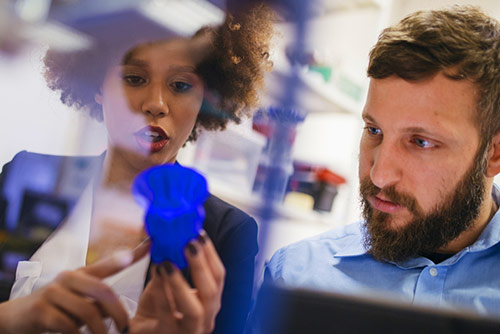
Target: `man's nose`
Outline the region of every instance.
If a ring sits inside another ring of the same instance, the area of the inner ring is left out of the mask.
[[[161,84],[151,84],[144,99],[142,106],[142,111],[146,114],[155,117],[163,117],[167,115],[169,111],[168,103],[167,98],[167,94]]]
[[[382,143],[375,149],[370,172],[370,176],[372,183],[381,189],[394,185],[400,181],[403,173],[402,165],[404,161],[404,158],[396,143]]]

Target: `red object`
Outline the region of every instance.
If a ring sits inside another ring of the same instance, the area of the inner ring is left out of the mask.
[[[329,183],[329,184],[338,185],[346,183],[346,179],[339,175],[333,172],[326,168],[319,168],[315,171],[316,177],[316,179],[322,182]]]

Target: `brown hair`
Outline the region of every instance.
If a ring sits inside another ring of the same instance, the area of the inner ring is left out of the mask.
[[[211,42],[202,61],[197,65],[197,72],[204,82],[207,89],[205,99],[192,132],[187,141],[195,141],[202,127],[211,130],[222,130],[230,120],[239,123],[242,117],[250,116],[258,105],[258,90],[263,86],[264,72],[272,67],[272,63],[268,60],[270,40],[273,32],[272,25],[274,14],[270,8],[262,4],[257,4],[244,13],[226,16],[224,23],[219,26],[202,28],[191,38],[195,39],[202,36],[209,36]],[[45,56],[45,78],[50,89],[61,92],[61,101],[65,104],[89,113],[92,118],[102,121],[103,117],[101,106],[95,102],[94,98],[101,86],[108,67],[119,57],[125,53],[116,43],[112,46],[98,42],[92,49],[70,53],[63,53],[49,50]]]
[[[367,72],[369,77],[380,79],[395,75],[403,79],[413,81],[427,79],[442,71],[445,75],[454,80],[470,80],[476,84],[478,90],[477,113],[476,121],[481,138],[483,150],[488,145],[493,135],[500,132],[500,25],[496,20],[486,15],[477,8],[470,6],[454,6],[447,9],[426,11],[419,11],[409,15],[397,24],[384,30],[370,53],[369,66]]]

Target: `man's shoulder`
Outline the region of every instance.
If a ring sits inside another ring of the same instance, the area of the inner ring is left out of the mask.
[[[364,253],[363,244],[362,223],[358,222],[350,225],[334,228],[318,235],[294,243],[280,249],[274,254],[267,266],[267,271],[274,278],[288,276],[297,277],[307,272],[311,274],[320,268],[330,267],[334,258],[336,255],[345,253],[358,255]]]
[[[334,255],[338,252],[343,250],[348,247],[351,247],[353,244],[358,245],[362,244],[362,222],[356,222],[356,223],[334,228],[315,236],[308,238],[302,240],[281,248],[278,252],[285,254],[293,252],[301,252],[307,249],[310,251],[319,252],[324,252],[323,255],[329,254]]]

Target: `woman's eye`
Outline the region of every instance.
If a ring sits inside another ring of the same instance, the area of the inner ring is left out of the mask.
[[[420,138],[417,138],[413,139],[413,141],[418,147],[423,148],[431,148],[435,146],[433,143],[427,140]]]
[[[177,92],[181,92],[179,93],[185,92],[192,88],[192,85],[189,84],[185,82],[177,81],[175,82],[173,82],[171,86]]]
[[[381,130],[377,128],[373,127],[370,127],[369,126],[365,127],[365,128],[371,136],[372,135],[379,135],[381,134]]]
[[[128,85],[133,86],[139,86],[145,83],[146,81],[145,79],[140,76],[136,75],[125,75],[123,78],[123,79]]]

